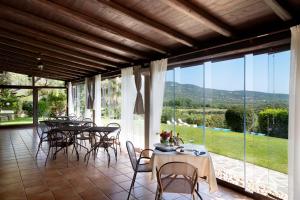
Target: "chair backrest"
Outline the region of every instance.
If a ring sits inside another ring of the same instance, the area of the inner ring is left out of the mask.
[[[118,129],[109,135],[116,137],[115,138],[119,139],[119,135],[121,130],[120,125],[120,124],[113,122],[115,123],[111,123],[107,124],[107,127],[118,127]]]
[[[192,194],[196,186],[198,179],[198,169],[196,168],[192,165],[188,163],[184,162],[168,162],[161,166],[159,170],[157,170],[157,177],[158,183],[162,191],[164,189],[162,185],[162,184],[161,180],[165,178],[165,177],[170,178],[174,178],[174,179],[182,177],[189,180],[192,183],[191,188],[191,192]],[[172,191],[175,192],[176,190],[176,188],[172,188]],[[177,189],[180,190],[180,189],[181,188]]]
[[[97,125],[93,122],[87,122],[83,124],[83,126],[90,127],[96,127]]]
[[[126,146],[130,160],[133,170],[136,171],[137,159],[135,150],[134,146],[131,141],[126,141]]]
[[[120,129],[120,124],[116,123],[110,123],[106,125],[108,126],[106,127],[119,127]]]
[[[39,123],[36,127],[36,131],[40,139],[43,138],[43,134],[47,133],[49,130],[48,126],[44,123]]]

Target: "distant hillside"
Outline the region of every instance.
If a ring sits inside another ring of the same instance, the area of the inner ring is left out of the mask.
[[[165,88],[165,92],[164,101],[166,102],[172,100],[174,97],[174,91],[175,89],[176,99],[191,99],[193,103],[199,103],[203,102],[204,88],[195,85],[189,84],[183,84],[170,82],[166,82]],[[243,104],[243,99],[244,91],[232,91],[212,89],[205,89],[206,101],[205,99],[206,104],[215,105],[215,106],[220,105],[228,105],[239,104],[237,105]],[[248,104],[254,104],[258,105],[265,104],[279,104],[287,106],[288,104],[288,94],[275,94],[260,92],[250,91],[246,91],[246,100]]]

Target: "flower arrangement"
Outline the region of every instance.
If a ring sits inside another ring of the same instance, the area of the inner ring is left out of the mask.
[[[172,131],[168,132],[166,131],[162,131],[160,134],[160,142],[164,144],[165,144],[169,143],[170,138],[172,138]]]

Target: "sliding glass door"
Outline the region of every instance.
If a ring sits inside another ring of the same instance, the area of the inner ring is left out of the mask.
[[[214,63],[208,62],[197,66],[182,68],[176,68],[168,71],[166,76],[164,104],[161,122],[161,130],[171,130],[182,137],[185,143],[191,143],[204,144],[212,157],[217,177],[220,179],[243,188],[248,192],[257,193],[261,195],[287,199],[288,182],[287,169],[288,157],[287,153],[288,131],[288,99],[289,77],[289,51],[276,53],[255,55],[250,54],[242,57]]]

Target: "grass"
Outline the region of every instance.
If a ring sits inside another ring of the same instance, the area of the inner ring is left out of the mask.
[[[246,161],[253,164],[287,174],[288,162],[288,140],[286,139],[277,138],[265,136],[261,136],[246,134]],[[219,131],[207,128],[206,131],[206,142],[205,147],[211,152],[228,157],[244,161],[244,134],[235,132],[227,132]],[[176,132],[178,132],[185,142],[188,142],[193,139],[195,144],[203,144],[203,129],[183,126],[176,126]],[[161,124],[161,130],[172,130],[173,125]]]
[[[32,124],[33,122],[33,118],[31,117],[24,117],[22,118],[17,118],[13,120],[6,121],[2,121],[1,120],[0,125],[13,125],[28,124]]]

